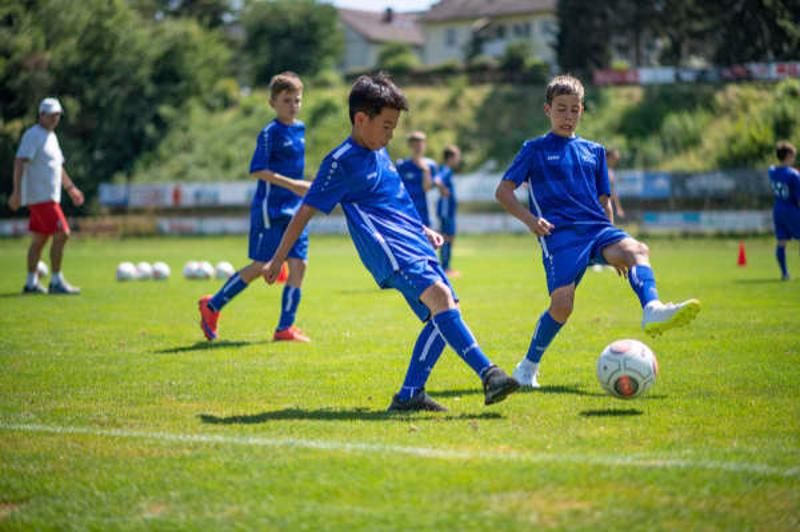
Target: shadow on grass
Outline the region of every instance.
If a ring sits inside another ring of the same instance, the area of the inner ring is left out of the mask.
[[[786,282],[774,277],[772,278],[745,279],[735,279],[733,283],[740,284],[778,284]]]
[[[18,292],[12,292],[4,293],[0,294],[0,299],[11,298],[15,298],[19,297],[26,296],[30,297],[30,294],[24,294],[20,291],[16,291]],[[40,294],[43,295],[48,295],[46,294]]]
[[[607,394],[599,392],[584,391],[580,385],[546,385],[536,389],[530,388],[520,388],[516,393],[566,394],[570,395],[591,396],[599,397]],[[467,395],[484,394],[480,388],[474,388],[472,389],[462,389],[433,391],[429,391],[428,394],[433,397],[457,397]]]
[[[502,419],[501,415],[496,412],[486,412],[479,414],[447,414],[435,417],[427,416],[419,419],[421,412],[407,413],[394,412],[390,413],[383,410],[373,410],[366,408],[358,408],[341,410],[329,409],[306,410],[298,408],[288,408],[258,414],[221,417],[208,414],[202,414],[198,416],[203,423],[222,425],[249,424],[256,424],[274,421],[305,420],[330,421],[345,421],[349,420],[370,421],[383,421],[416,419],[438,421],[475,420],[485,420]]]
[[[182,346],[153,351],[156,354],[174,354],[195,351],[209,350],[227,348],[233,348],[270,343],[272,343],[266,340],[256,341],[237,341],[219,340],[214,342],[204,341],[199,341],[191,345],[186,346]]]
[[[643,411],[636,409],[621,409],[609,408],[607,409],[589,410],[581,411],[579,415],[583,417],[626,417],[639,416],[643,414]]]

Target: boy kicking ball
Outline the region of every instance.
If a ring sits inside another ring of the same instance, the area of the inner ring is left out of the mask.
[[[654,274],[650,264],[648,247],[614,226],[605,149],[600,145],[580,138],[576,132],[583,110],[584,89],[580,81],[572,76],[565,75],[554,78],[547,86],[544,111],[551,121],[551,132],[526,142],[497,187],[496,198],[508,212],[524,223],[539,239],[551,302],[549,308],[539,318],[527,354],[514,370],[513,376],[523,386],[538,388],[537,375],[540,361],[546,349],[573,311],[575,291],[589,263],[611,264],[622,275],[626,275],[643,308],[642,326],[645,332],[654,336],[691,322],[700,310],[700,301],[692,299],[677,304],[660,302]],[[514,190],[524,182],[528,184],[528,210],[515,199]]]
[[[424,225],[385,147],[391,139],[402,111],[409,109],[406,98],[387,76],[380,74],[373,76],[361,76],[353,85],[349,98],[349,112],[352,128],[351,136],[326,156],[301,206],[290,222],[272,259],[263,270],[268,283],[274,282],[282,265],[311,218],[318,210],[328,214],[337,204],[341,204],[352,240],[363,263],[381,288],[393,288],[401,292],[409,305],[424,325],[417,339],[404,383],[392,401],[388,411],[447,410],[427,395],[424,386],[447,342],[482,380],[486,405],[501,401],[518,388],[518,384],[487,358],[463,320],[450,282],[438,262],[434,248],[442,245],[442,237]]]
[[[302,103],[303,85],[300,79],[290,71],[274,76],[270,84],[270,104],[277,116],[260,132],[250,167],[251,176],[259,180],[251,208],[251,223],[248,255],[252,262],[229,278],[216,294],[202,297],[198,303],[201,317],[200,326],[207,340],[212,341],[218,337],[218,322],[221,310],[256,278],[260,277],[266,261],[272,256],[293,214],[297,211],[303,195],[311,184],[304,180],[305,125],[296,118]],[[282,294],[280,319],[273,336],[274,341],[294,341],[307,342],[311,340],[294,323],[301,296],[301,288],[306,266],[309,234],[304,230],[288,252],[288,277]]]

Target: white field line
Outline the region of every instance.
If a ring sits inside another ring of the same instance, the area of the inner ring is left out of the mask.
[[[130,439],[143,439],[156,441],[198,444],[223,444],[256,447],[281,447],[372,454],[400,454],[432,459],[461,460],[497,460],[539,464],[562,464],[625,467],[652,469],[675,469],[704,470],[794,478],[800,477],[800,465],[788,469],[752,462],[739,462],[669,458],[648,458],[619,455],[598,455],[531,453],[512,451],[475,451],[367,443],[289,438],[268,438],[256,436],[232,436],[209,434],[185,434],[162,432],[150,432],[119,429],[104,429],[36,424],[20,424],[0,422],[0,430],[60,434],[71,434]]]

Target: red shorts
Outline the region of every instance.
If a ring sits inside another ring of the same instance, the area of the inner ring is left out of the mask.
[[[59,204],[51,201],[26,206],[30,210],[29,231],[46,235],[51,235],[57,233],[70,233],[70,228]]]

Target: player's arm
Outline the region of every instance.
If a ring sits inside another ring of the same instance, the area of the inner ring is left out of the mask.
[[[18,210],[21,204],[21,181],[25,171],[25,168],[29,161],[29,159],[20,157],[16,157],[14,161],[13,180],[13,186],[12,193],[8,200],[9,208],[13,211]]]
[[[302,233],[309,221],[316,214],[317,209],[306,204],[302,204],[289,223],[284,233],[280,243],[271,260],[263,268],[263,275],[265,279],[269,284],[273,284],[280,273],[281,267],[285,261],[290,250]]]
[[[419,167],[422,172],[422,185],[425,192],[429,191],[434,185],[433,179],[430,168],[424,159],[419,161],[417,160],[412,161]]]
[[[423,231],[426,237],[434,248],[435,249],[439,249],[443,245],[444,241],[444,237],[439,233],[433,230],[426,226],[423,226]]]
[[[616,174],[609,169],[608,176],[609,174],[609,181],[611,189],[611,196],[613,204],[615,211],[621,218],[625,216],[624,210],[621,203],[616,187]]]
[[[307,192],[310,187],[310,182],[303,180],[290,178],[266,169],[263,169],[250,174],[252,178],[260,179],[270,183],[290,190],[301,197]]]
[[[608,195],[601,195],[598,199],[607,217],[613,225],[614,222],[614,214],[612,206],[611,199]]]
[[[80,189],[79,190],[68,174],[65,167],[62,165],[62,185],[63,187],[70,197],[72,201],[75,206],[81,206],[84,202],[84,196]]]
[[[514,194],[516,188],[516,184],[510,180],[505,179],[501,181],[496,190],[495,196],[497,200],[509,213],[527,226],[529,230],[539,236],[547,236],[555,227],[545,219],[535,216],[519,202]]]

